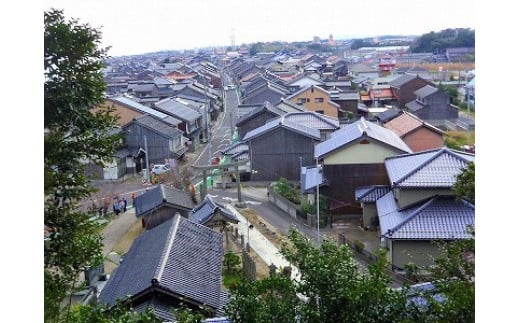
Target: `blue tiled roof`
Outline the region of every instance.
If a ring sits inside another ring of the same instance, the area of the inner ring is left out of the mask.
[[[221,307],[222,296],[221,289],[222,235],[215,231],[202,225],[197,224],[177,214],[175,217],[152,229],[144,232],[141,236],[137,238],[122,262],[111,275],[100,295],[100,303],[114,305],[117,299],[123,299],[130,297],[154,287],[152,279],[156,280],[158,292],[163,291],[174,293],[198,303],[206,305],[216,310]]]
[[[444,148],[416,153],[392,157],[385,158],[385,165],[389,178],[390,182],[393,186],[402,187],[428,187],[447,188],[452,187],[456,180],[456,176],[467,166],[468,162],[475,162],[474,154],[467,153]]]
[[[390,191],[390,187],[389,186],[381,185],[371,185],[373,186],[368,186],[357,188],[355,191],[355,197],[356,201],[361,202],[367,203],[374,202],[378,199],[386,194]]]
[[[189,216],[189,219],[196,223],[200,224],[205,225],[219,212],[228,222],[236,223],[240,222],[239,221],[234,214],[228,210],[223,206],[215,202],[211,197],[212,196],[207,195],[204,200],[200,205],[193,209]]]
[[[390,239],[400,239],[431,240],[440,239],[445,240],[471,238],[471,235],[468,230],[468,226],[474,226],[475,222],[475,214],[474,205],[463,200],[458,201],[452,196],[435,196],[420,203],[418,203],[405,209],[399,209],[393,193],[391,191],[376,201],[376,205],[380,224],[381,235]]]
[[[368,137],[393,147],[405,153],[413,152],[411,150],[402,139],[397,136],[394,132],[390,130],[368,121],[363,118],[354,123],[348,125],[332,133],[329,139],[315,146],[315,157],[320,158],[341,148],[346,145],[354,142],[364,136]]]

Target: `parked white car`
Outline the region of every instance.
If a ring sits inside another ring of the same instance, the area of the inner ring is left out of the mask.
[[[151,171],[153,173],[157,175],[167,172],[169,172],[171,169],[169,165],[165,164],[158,164],[154,165]]]

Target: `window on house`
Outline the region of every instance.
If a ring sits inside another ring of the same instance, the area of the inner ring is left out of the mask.
[[[323,103],[324,102],[324,98],[315,98],[315,103]]]
[[[324,114],[324,110],[316,110],[315,112],[323,115]]]
[[[300,105],[305,103],[307,101],[306,98],[300,98],[299,100],[298,98],[297,104],[301,104]]]

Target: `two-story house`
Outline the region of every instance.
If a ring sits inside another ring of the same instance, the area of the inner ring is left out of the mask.
[[[336,118],[340,118],[340,106],[332,101],[331,100],[330,93],[323,88],[315,85],[311,85],[296,92],[285,98],[289,101],[302,106],[308,111],[312,111]]]

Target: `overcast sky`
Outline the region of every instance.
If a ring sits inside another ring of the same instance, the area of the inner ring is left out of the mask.
[[[433,1],[399,0],[395,1],[381,0],[364,1],[314,0],[287,1],[281,0],[129,0],[44,0],[44,9],[53,8],[64,9],[66,17],[73,17],[102,31],[104,46],[111,46],[110,55],[136,54],[167,49],[188,49],[210,46],[230,46],[233,33],[236,45],[260,41],[310,41],[315,36],[325,39],[331,34],[336,38],[374,36],[386,34],[422,34],[426,32],[458,27],[467,28],[475,28],[475,9],[473,0],[439,0]]]

